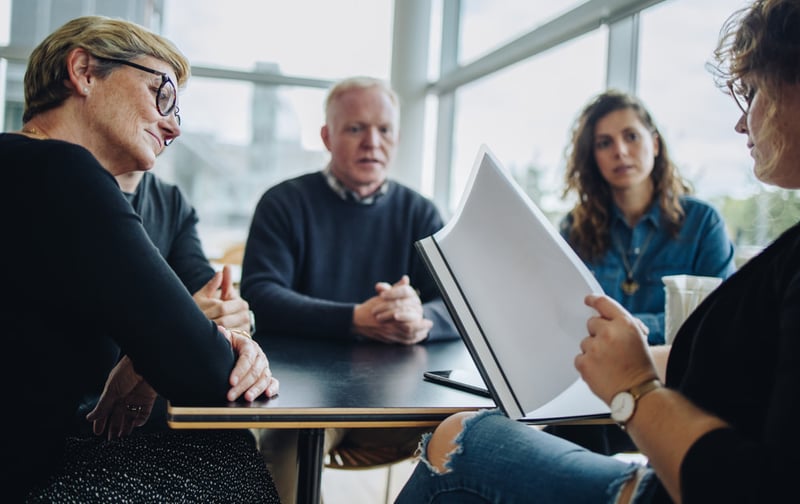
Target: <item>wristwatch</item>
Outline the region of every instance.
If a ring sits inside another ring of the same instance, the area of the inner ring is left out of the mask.
[[[612,399],[610,404],[611,418],[619,425],[622,430],[625,430],[627,422],[631,419],[635,411],[638,400],[648,393],[663,386],[663,384],[657,379],[648,379],[648,380],[628,390],[617,393]]]

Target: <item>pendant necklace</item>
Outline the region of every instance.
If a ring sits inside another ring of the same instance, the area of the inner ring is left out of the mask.
[[[612,239],[616,247],[620,254],[626,273],[626,278],[621,285],[622,291],[627,295],[633,295],[638,291],[640,286],[634,278],[634,274],[655,232],[655,228],[652,228],[636,254],[636,258],[633,265],[630,264],[626,252],[620,243],[618,237],[612,234]]]

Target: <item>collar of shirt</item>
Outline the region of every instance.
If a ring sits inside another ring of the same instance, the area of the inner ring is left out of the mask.
[[[664,344],[664,321],[665,293],[662,277],[666,275],[683,274],[726,277],[733,273],[733,250],[722,223],[713,208],[684,196],[681,201],[685,215],[678,237],[671,236],[662,220],[662,211],[656,202],[633,228],[629,227],[616,207],[611,208],[611,222],[612,244],[605,255],[587,264],[598,280],[604,293],[617,300],[631,313],[645,321],[650,330],[648,340],[650,344]],[[626,295],[621,288],[626,276],[619,247],[612,245],[615,235],[628,255],[630,265],[637,260],[636,254],[641,254],[641,261],[636,270],[635,279],[641,286],[633,295]],[[646,249],[641,249],[652,229],[655,231]]]
[[[374,204],[377,199],[388,192],[389,187],[389,183],[388,179],[374,192],[368,196],[362,197],[342,184],[342,182],[333,175],[329,166],[322,170],[328,185],[342,200],[349,201],[364,205],[369,205]]]
[[[661,227],[661,210],[658,202],[653,202],[647,212],[642,216],[634,227],[634,228],[638,227],[644,223],[649,222],[653,227],[657,229]],[[622,226],[628,229],[632,229],[628,224],[623,215],[621,210],[615,205],[612,205],[612,220],[610,230],[613,233],[615,227]]]

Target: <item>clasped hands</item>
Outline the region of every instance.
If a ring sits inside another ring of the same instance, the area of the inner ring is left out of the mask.
[[[158,393],[135,371],[132,361],[125,355],[111,371],[97,405],[87,416],[87,420],[93,423],[93,432],[98,436],[107,431],[107,438],[112,439],[130,434],[134,428],[145,424],[151,413]],[[229,339],[237,359],[229,379],[231,387],[227,395],[228,401],[233,401],[243,396],[247,401],[253,401],[263,394],[269,397],[275,396],[279,389],[279,381],[272,375],[267,358],[260,346],[251,338],[239,331],[231,331],[221,327],[220,331]]]
[[[244,394],[245,400],[252,401],[266,391],[268,398],[278,394],[278,380],[272,377],[266,356],[258,344],[253,341],[249,333],[251,323],[250,318],[249,304],[241,298],[234,286],[230,266],[225,265],[205,285],[193,295],[194,301],[207,317],[218,325],[220,329],[231,342],[238,356],[237,363],[231,374],[230,383],[232,387],[228,394],[228,400],[234,401]],[[242,381],[245,376],[252,376],[256,382]]]
[[[194,301],[207,317],[221,326],[233,329],[239,329],[250,331],[250,318],[249,305],[239,294],[233,285],[233,280],[230,266],[226,265],[221,269],[203,287],[193,294]]]
[[[369,338],[386,343],[398,343],[408,345],[415,344],[427,338],[429,332],[433,325],[432,321],[424,318],[422,303],[417,293],[413,288],[407,275],[403,275],[399,281],[392,285],[386,282],[380,282],[375,285],[376,295],[355,307],[353,318],[353,331]]]
[[[245,400],[252,401],[264,393],[270,398],[278,393],[279,381],[272,376],[267,359],[262,349],[250,336],[249,332],[251,323],[250,318],[249,305],[234,287],[230,265],[225,265],[205,285],[192,296],[195,302],[207,317],[218,325],[220,329],[231,342],[238,357],[236,365],[231,374],[230,381],[232,387],[228,394],[228,400],[233,401],[244,395]],[[254,381],[244,379],[250,376]]]

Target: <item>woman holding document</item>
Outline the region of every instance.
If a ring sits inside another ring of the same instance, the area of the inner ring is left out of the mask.
[[[598,313],[587,321],[587,335],[581,342],[574,364],[593,392],[610,405],[613,419],[628,432],[650,464],[645,467],[595,453],[492,412],[455,415],[444,421],[431,436],[423,440],[424,463],[419,465],[396,501],[400,503],[568,502],[651,503],[674,502],[771,502],[796,493],[795,475],[799,469],[800,431],[795,427],[800,410],[800,348],[797,337],[800,332],[800,224],[796,224],[727,280],[701,304],[678,331],[672,348],[648,346],[642,329],[633,316],[608,296],[588,296],[584,301]],[[734,129],[747,137],[756,176],[764,182],[791,190],[800,187],[800,30],[800,0],[757,0],[728,19],[717,49],[715,73],[720,85],[730,92],[743,112]]]

